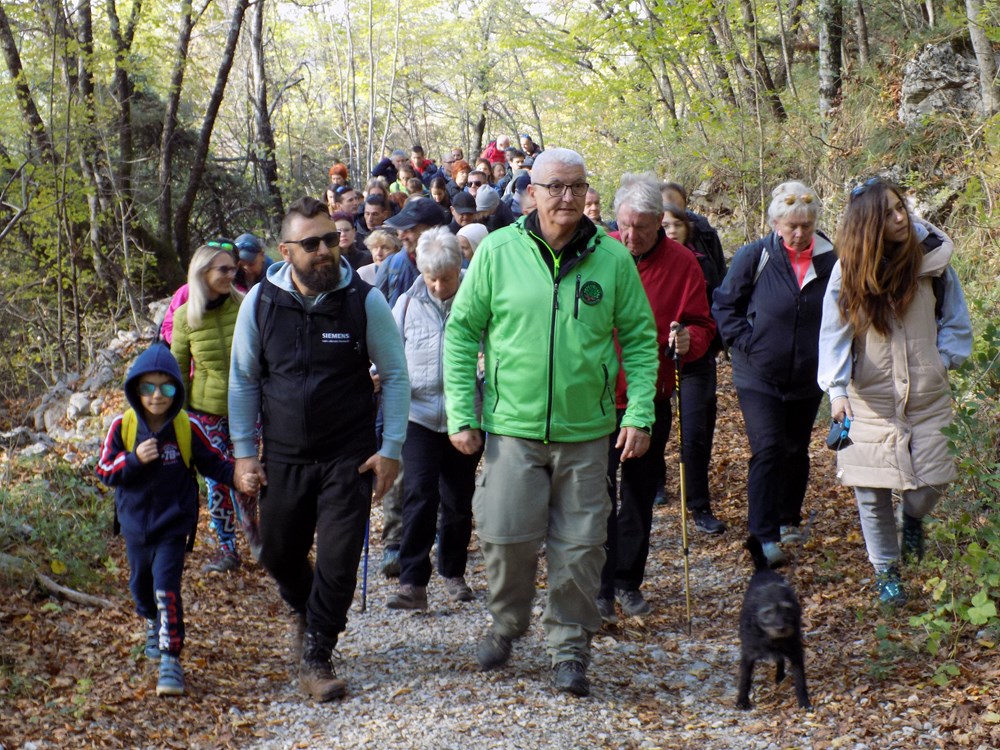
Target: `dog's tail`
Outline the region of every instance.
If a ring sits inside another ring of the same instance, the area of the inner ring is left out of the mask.
[[[769,569],[769,563],[763,551],[760,541],[755,536],[749,535],[744,546],[748,551],[752,559],[755,571]]]

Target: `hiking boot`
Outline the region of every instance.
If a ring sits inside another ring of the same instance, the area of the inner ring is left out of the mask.
[[[316,633],[307,631],[304,635],[304,644],[302,657],[299,668],[299,689],[301,693],[318,701],[323,702],[342,697],[346,694],[346,682],[336,677],[331,663],[332,647],[325,646]]]
[[[157,620],[147,619],[146,622],[144,655],[151,661],[158,661],[161,657],[161,653],[159,647],[159,624]]]
[[[726,531],[726,524],[720,520],[708,509],[703,511],[695,511],[692,513],[694,520],[695,528],[700,531],[708,534],[715,535],[721,534]]]
[[[623,611],[626,616],[633,617],[644,615],[650,613],[651,609],[650,605],[645,599],[641,591],[637,590],[632,590],[618,589],[616,592],[616,598]]]
[[[183,671],[179,661],[179,657],[161,653],[158,680],[156,690],[157,696],[174,696],[183,695],[185,691]]]
[[[455,603],[462,602],[470,602],[475,600],[475,596],[463,576],[444,578],[446,591],[450,600]]]
[[[902,535],[900,547],[901,554],[904,559],[911,559],[922,560],[924,549],[923,519],[910,516],[903,511],[902,516]]]
[[[402,584],[396,593],[390,596],[387,603],[387,607],[391,609],[420,610],[426,610],[428,606],[426,587],[407,584]]]
[[[883,571],[877,571],[875,580],[880,604],[890,606],[897,606],[905,604],[908,598],[902,583],[897,567],[893,565]]]
[[[785,564],[786,560],[786,556],[778,542],[761,542],[762,551],[767,561],[770,568],[776,568]]]
[[[290,652],[292,665],[299,664],[302,658],[303,651],[304,637],[307,627],[307,619],[305,613],[294,613],[290,627],[291,647]]]
[[[582,662],[574,660],[570,660],[557,663],[553,671],[553,683],[557,690],[579,696],[588,696],[590,692],[590,685],[586,675],[586,668]]]
[[[386,548],[383,553],[381,563],[381,570],[384,576],[388,578],[398,578],[401,572],[400,555],[399,548]]]
[[[491,629],[483,639],[479,642],[477,650],[477,661],[481,670],[488,671],[501,667],[508,661],[511,654],[513,639],[497,634]]]
[[[220,550],[213,559],[202,567],[202,572],[207,573],[219,573],[232,571],[238,569],[241,563],[239,558],[235,551],[229,550]]]
[[[604,598],[598,597],[596,601],[597,608],[600,614],[603,623],[613,625],[618,624],[618,617],[615,608],[615,603],[613,599]]]
[[[780,526],[780,541],[782,545],[791,544],[799,544],[805,542],[805,537],[801,532],[799,526],[788,525],[790,526]]]

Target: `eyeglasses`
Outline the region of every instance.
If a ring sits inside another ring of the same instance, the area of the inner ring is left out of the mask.
[[[313,253],[317,251],[321,242],[325,244],[327,248],[332,248],[338,246],[340,236],[340,232],[330,232],[320,237],[309,237],[298,240],[284,240],[286,244],[299,244],[306,253]]]
[[[784,203],[789,206],[794,205],[797,201],[801,200],[802,203],[809,204],[814,200],[814,195],[807,193],[801,195],[789,194],[784,197]]]
[[[139,395],[147,397],[151,397],[158,391],[164,397],[169,399],[174,397],[177,392],[177,385],[170,383],[165,383],[157,384],[149,382],[141,382],[138,387]]]
[[[870,188],[877,184],[881,181],[879,177],[872,177],[867,180],[853,189],[850,194],[850,198],[853,200],[866,192]]]
[[[234,275],[237,271],[237,267],[234,265],[220,265],[218,266],[209,266],[207,270],[213,270],[223,275]]]
[[[235,244],[231,241],[223,239],[209,240],[205,244],[207,247],[218,248],[231,253],[236,250]]]
[[[471,187],[481,187],[485,185],[487,183],[476,181],[470,181],[466,184]]]
[[[548,183],[532,183],[538,187],[547,188],[548,192],[551,197],[558,198],[562,197],[567,189],[569,189],[573,197],[585,197],[589,188],[589,183],[585,182],[576,183],[569,185],[558,182]]]

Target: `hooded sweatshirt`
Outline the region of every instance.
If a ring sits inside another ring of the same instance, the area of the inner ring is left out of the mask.
[[[100,481],[116,488],[115,497],[117,514],[123,535],[133,541],[152,543],[176,536],[187,536],[195,530],[198,514],[198,487],[194,472],[185,465],[172,423],[186,399],[178,364],[166,346],[158,343],[140,354],[128,372],[124,385],[126,398],[137,414],[136,441],[131,451],[125,447],[122,432],[122,414],[115,418],[104,441],[96,470]],[[155,432],[149,428],[138,392],[139,377],[151,373],[164,373],[178,388],[162,428]],[[191,463],[201,473],[223,484],[233,485],[233,463],[214,447],[198,423],[191,419]],[[134,449],[151,437],[158,441],[159,457],[148,464],[141,463]]]

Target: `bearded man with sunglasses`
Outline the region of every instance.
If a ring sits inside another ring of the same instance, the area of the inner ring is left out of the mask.
[[[380,499],[396,477],[408,417],[410,388],[401,340],[385,297],[359,278],[340,257],[336,227],[322,202],[306,196],[292,204],[283,220],[279,250],[284,261],[274,264],[260,283],[250,290],[239,313],[234,337],[229,388],[230,427],[238,471],[256,474],[263,487],[260,500],[261,563],[278,583],[279,593],[293,610],[300,691],[320,702],[344,696],[347,684],[335,676],[330,660],[353,598],[372,497]],[[382,444],[376,453],[373,387],[368,367],[374,362],[380,374],[384,421]],[[259,461],[253,436],[258,412],[261,416],[263,452]],[[315,573],[307,558],[317,536]]]
[[[453,303],[445,334],[444,377],[448,428],[452,445],[468,456],[480,449],[486,432],[484,464],[472,505],[486,568],[492,626],[478,646],[477,659],[481,670],[498,669],[509,660],[514,640],[526,633],[530,623],[539,548],[545,541],[548,578],[548,602],[542,619],[556,690],[587,696],[591,640],[602,624],[596,604],[610,509],[606,480],[608,439],[616,428],[615,383],[619,368],[616,343],[628,376],[628,402],[616,447],[623,462],[643,456],[649,445],[654,413],[652,405],[658,363],[656,328],[649,303],[629,251],[582,214],[588,186],[583,157],[567,148],[545,150],[535,162],[529,191],[538,209],[486,237],[478,248]],[[476,367],[481,344],[484,349],[486,378],[481,420],[476,412]]]

